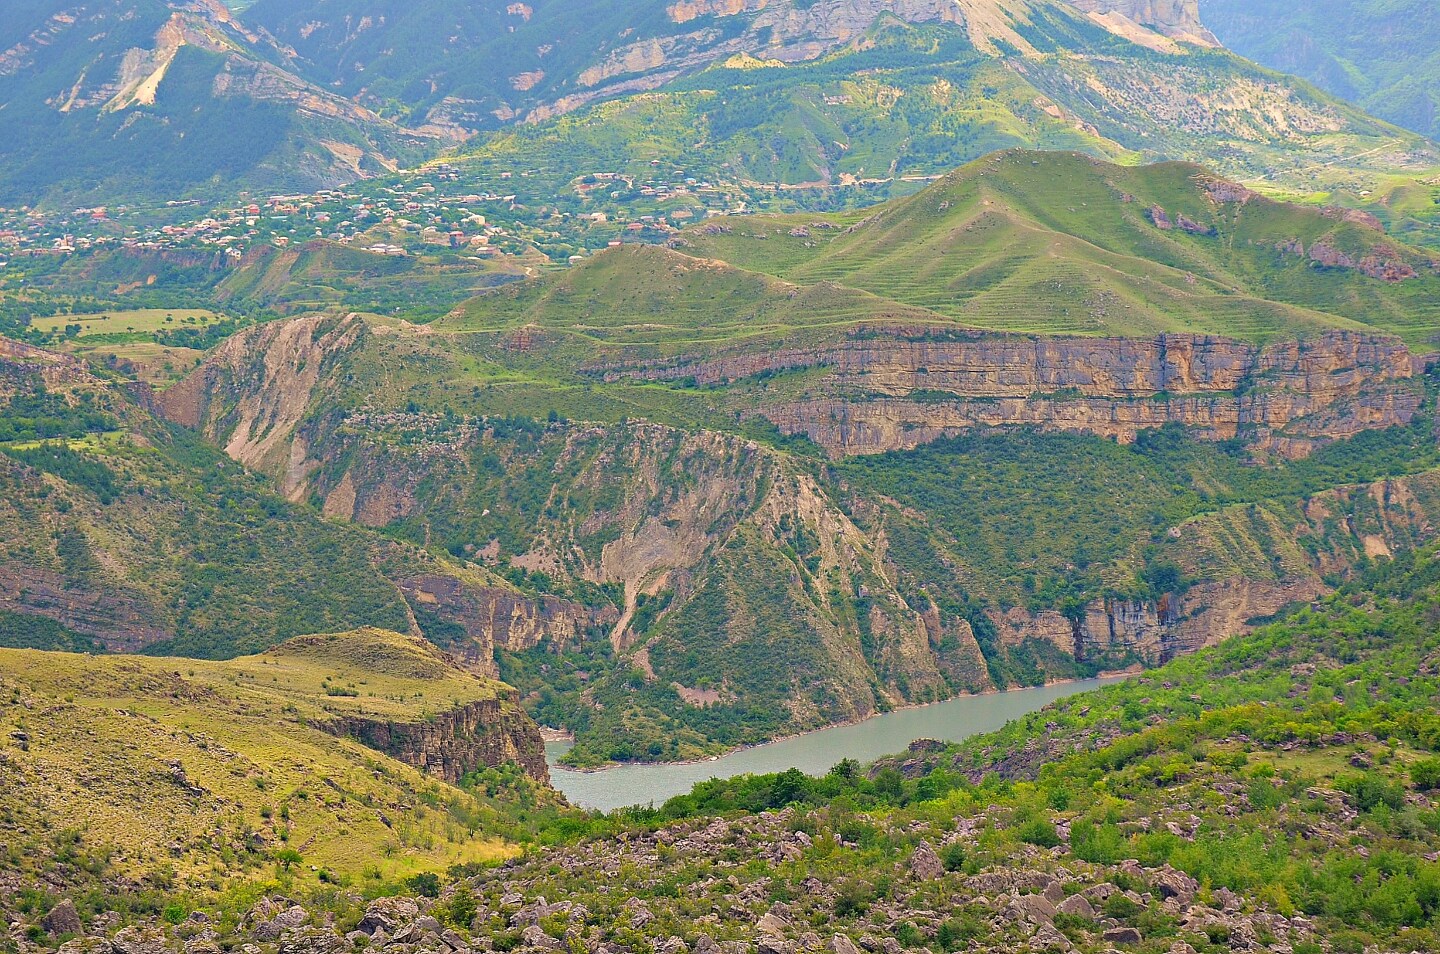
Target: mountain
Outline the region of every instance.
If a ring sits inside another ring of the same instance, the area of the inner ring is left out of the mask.
[[[1440,30],[1431,5],[1423,0],[1395,2],[1372,0],[1322,0],[1301,5],[1267,1],[1201,0],[1199,12],[1225,45],[1241,55],[1283,72],[1298,75],[1386,120],[1434,138],[1440,135]]]
[[[737,55],[787,63],[807,62],[861,41],[876,22],[890,19],[916,24],[947,24],[960,30],[976,47],[999,53],[998,43],[1019,51],[1035,52],[1023,31],[1037,18],[1061,15],[1070,25],[1083,20],[1150,45],[1174,48],[1173,40],[1211,47],[1216,42],[1199,21],[1194,3],[1153,4],[1131,0],[1081,0],[1069,6],[1059,0],[947,3],[935,0],[859,1],[821,4],[776,0],[617,3],[612,0],[590,0],[579,17],[572,4],[543,0],[532,4],[490,0],[458,10],[434,0],[411,4],[371,0],[338,6],[328,0],[301,3],[261,0],[244,17],[292,51],[289,62],[319,85],[335,87],[380,112],[413,125],[457,126],[471,133],[521,119],[535,121],[608,98],[651,89]],[[433,40],[444,36],[438,58]]]
[[[655,67],[655,90],[609,99],[596,91],[532,108],[522,125],[476,138],[437,168],[538,210],[630,220],[696,210],[687,196],[719,196],[726,211],[845,208],[912,192],[960,164],[1009,147],[1072,150],[1126,163],[1175,160],[1198,162],[1228,177],[1296,197],[1345,192],[1345,205],[1372,207],[1385,221],[1426,233],[1436,210],[1422,179],[1438,164],[1434,147],[1418,136],[1376,120],[1300,81],[1271,72],[1224,50],[1106,19],[1062,4],[975,4],[968,15],[945,4],[871,9],[872,19],[834,20],[865,5],[816,4],[785,18],[807,41],[768,46],[770,20],[783,5],[694,21],[734,29],[738,38],[690,69],[691,60],[678,56]],[[644,74],[624,72],[615,82],[649,84]],[[1375,198],[1398,189],[1411,197],[1401,204]]]
[[[390,880],[459,863],[501,860],[517,852],[516,803],[529,795],[533,805],[552,802],[537,728],[518,708],[508,687],[478,678],[423,641],[374,629],[294,639],[261,655],[220,663],[0,649],[1,722],[6,737],[0,763],[8,844],[6,874],[45,884],[57,876],[81,882],[91,891],[139,895],[165,885],[237,884],[272,866],[277,873],[296,864],[311,887],[342,877]],[[459,788],[463,774],[513,773],[503,800]]]
[[[0,122],[0,202],[19,205],[54,199],[56,204],[121,202],[157,204],[199,193],[212,197],[248,188],[266,191],[309,191],[393,169],[435,143],[431,137],[408,132],[341,97],[306,82],[274,64],[274,50],[213,0],[169,3],[162,0],[23,0],[12,5],[0,30]]]
[[[1434,263],[1355,214],[1274,203],[1189,165],[1128,169],[1077,156],[1015,152],[969,166],[919,194],[862,214],[727,218],[693,226],[668,249],[631,245],[490,293],[424,328],[354,315],[334,324],[312,317],[242,331],[161,400],[165,414],[274,480],[284,496],[495,575],[590,622],[530,643],[496,642],[498,666],[540,720],[577,732],[573,762],[686,758],[903,704],[1167,660],[1329,590],[1378,555],[1403,553],[1430,538],[1439,509],[1432,383],[1423,349],[1434,333]],[[466,603],[436,585],[420,595],[428,612]]]
[[[211,0],[26,1],[0,36],[0,132],[11,131],[0,165],[6,202],[214,199],[244,188],[271,192],[309,190],[377,175],[464,141],[466,184],[509,195],[500,180],[524,172],[526,201],[542,204],[591,172],[637,177],[657,161],[744,191],[749,202],[852,203],[897,191],[996,149],[1016,146],[1081,149],[1107,158],[1205,160],[1226,174],[1311,190],[1338,164],[1367,171],[1428,168],[1438,161],[1428,142],[1218,48],[1192,3],[1127,0],[888,0],[635,3],[587,0],[582,16],[567,2],[397,3],[392,0],[262,0],[235,13]]]

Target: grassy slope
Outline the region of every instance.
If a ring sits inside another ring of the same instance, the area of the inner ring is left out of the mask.
[[[314,724],[337,715],[363,714],[384,720],[417,721],[458,704],[494,698],[498,687],[452,667],[428,645],[390,633],[369,630],[296,641],[260,656],[219,663],[190,660],[82,656],[0,649],[0,724],[6,737],[0,752],[0,813],[11,823],[32,827],[8,848],[24,870],[47,861],[54,846],[76,834],[79,854],[108,858],[111,872],[142,879],[169,871],[191,888],[226,885],[231,877],[272,877],[274,854],[289,846],[304,856],[302,880],[315,884],[312,865],[339,875],[378,880],[461,862],[500,859],[513,851],[501,835],[509,830],[494,807],[359,744],[321,732]],[[357,695],[327,695],[326,686]]]
[[[1354,328],[1365,325],[1424,345],[1440,328],[1429,255],[1397,245],[1367,226],[1323,215],[1319,210],[1253,198],[1244,203],[1214,201],[1206,191],[1207,175],[1197,167],[1171,163],[1133,169],[1096,163],[1075,155],[1015,152],[991,157],[957,171],[919,195],[883,207],[845,230],[811,228],[814,217],[740,220],[727,232],[700,226],[684,234],[693,251],[804,284],[832,281],[932,310],[976,327],[1040,333],[1143,335],[1164,331],[1193,331],[1263,341],[1327,327]],[[1416,268],[1423,278],[1389,285],[1349,269],[1322,269],[1306,258],[1277,248],[1295,240],[1310,250],[1318,240],[1360,258],[1377,249]],[[1156,228],[1149,214],[1157,206],[1174,222],[1183,215],[1213,235]]]
[[[1434,803],[1440,780],[1440,723],[1436,711],[1440,560],[1430,552],[1385,565],[1337,595],[1246,636],[1116,686],[1073,698],[956,746],[921,745],[867,769],[846,760],[821,779],[792,772],[708,782],[660,807],[576,825],[568,842],[498,871],[457,878],[433,911],[444,919],[462,899],[475,902],[481,917],[459,927],[504,946],[520,941],[505,896],[564,898],[575,910],[540,920],[540,930],[588,944],[660,945],[671,939],[753,943],[761,917],[775,944],[804,942],[818,930],[852,941],[879,936],[939,952],[1021,950],[1072,945],[1077,951],[1200,952],[1283,946],[1300,954],[1433,950],[1440,942],[1440,815]],[[354,910],[348,898],[316,898],[314,909]],[[1128,937],[1102,937],[1118,927],[1136,932]]]

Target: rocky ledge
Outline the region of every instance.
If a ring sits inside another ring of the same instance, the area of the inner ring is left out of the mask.
[[[1302,457],[1331,440],[1411,422],[1423,402],[1419,381],[1427,362],[1392,337],[1339,331],[1264,346],[1199,334],[1160,335],[1150,339],[1016,336],[970,333],[949,329],[892,326],[863,329],[828,347],[676,358],[664,362],[594,369],[607,379],[693,380],[702,385],[722,385],[773,372],[811,368],[830,369],[808,394],[764,406],[759,410],[785,432],[806,435],[836,456],[910,449],[933,440],[975,428],[1018,426],[1084,432],[1131,442],[1140,431],[1175,422],[1213,440],[1244,439],[1256,447],[1290,457]]]
[[[465,775],[481,769],[509,763],[518,764],[530,778],[548,786],[549,775],[539,728],[510,697],[468,703],[420,722],[392,722],[354,715],[332,719],[321,727],[332,734],[353,739],[452,784],[458,784]]]

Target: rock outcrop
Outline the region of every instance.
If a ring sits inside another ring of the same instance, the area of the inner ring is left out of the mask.
[[[1178,423],[1213,441],[1240,438],[1261,449],[1297,458],[1332,440],[1412,421],[1422,402],[1418,378],[1424,364],[1396,338],[1336,331],[1309,339],[1259,346],[1211,336],[1164,335],[1151,339],[1057,338],[958,334],[944,329],[880,328],[827,347],[672,360],[658,366],[596,369],[608,379],[693,380],[702,385],[720,384],[779,370],[828,368],[820,396],[763,406],[760,411],[786,433],[804,434],[836,456],[907,449],[970,429],[1021,426],[1090,433],[1130,442],[1143,430]]]
[[[344,716],[321,725],[332,734],[346,736],[452,784],[458,784],[467,773],[512,762],[520,766],[529,777],[543,784],[550,782],[543,743],[537,726],[519,707],[512,697],[474,702],[435,715],[423,722],[389,722],[363,716]]]

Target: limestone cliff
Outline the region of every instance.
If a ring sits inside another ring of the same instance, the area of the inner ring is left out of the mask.
[[[1262,346],[1206,336],[1165,335],[1150,339],[1058,338],[958,334],[948,330],[913,328],[866,329],[835,345],[814,348],[674,359],[659,365],[596,370],[608,379],[693,380],[703,385],[721,384],[780,370],[826,369],[819,396],[761,406],[761,412],[787,433],[806,435],[836,456],[911,448],[967,429],[1023,425],[1096,434],[1130,442],[1142,430],[1177,422],[1214,441],[1241,438],[1259,448],[1296,458],[1329,441],[1411,421],[1422,403],[1418,378],[1424,364],[1397,339],[1340,331]]]
[[[1440,518],[1440,477],[1429,475],[1327,492],[1302,503],[1279,501],[1230,507],[1131,540],[1179,567],[1184,583],[1154,599],[1113,597],[1066,606],[997,591],[944,540],[948,531],[931,515],[847,486],[836,470],[732,433],[631,420],[603,423],[489,417],[408,405],[403,391],[346,392],[352,381],[392,381],[407,363],[444,377],[447,349],[465,346],[440,332],[378,333],[384,325],[307,319],[242,332],[166,402],[180,417],[280,481],[294,499],[320,502],[326,514],[461,557],[463,571],[414,574],[396,580],[420,631],[466,655],[471,665],[491,672],[493,655],[547,649],[516,662],[528,704],[548,705],[564,680],[567,702],[627,739],[631,717],[693,733],[716,705],[763,713],[774,733],[862,717],[895,705],[1134,664],[1155,664],[1245,630],[1289,605],[1314,599],[1368,557],[1396,553],[1433,537]],[[1193,334],[1134,339],[1028,337],[887,326],[865,327],[805,349],[732,350],[623,363],[597,361],[585,373],[607,381],[693,381],[756,396],[755,407],[786,432],[808,434],[836,455],[907,447],[967,428],[1031,425],[1133,439],[1140,430],[1177,422],[1210,439],[1242,438],[1256,452],[1298,457],[1335,438],[1415,420],[1425,400],[1423,363],[1395,339],[1340,331],[1260,346]],[[542,331],[501,339],[504,360],[533,361],[547,353]],[[1133,552],[1105,580],[1106,592],[1141,592]],[[427,751],[435,736],[393,729],[384,744]],[[797,368],[774,391],[738,385]],[[439,772],[462,756],[430,755]]]
[[[393,722],[358,716],[347,716],[323,723],[321,727],[335,735],[346,736],[448,782],[458,784],[465,775],[484,768],[511,763],[519,765],[529,777],[545,785],[550,781],[539,729],[511,698],[469,703],[420,722]]]

